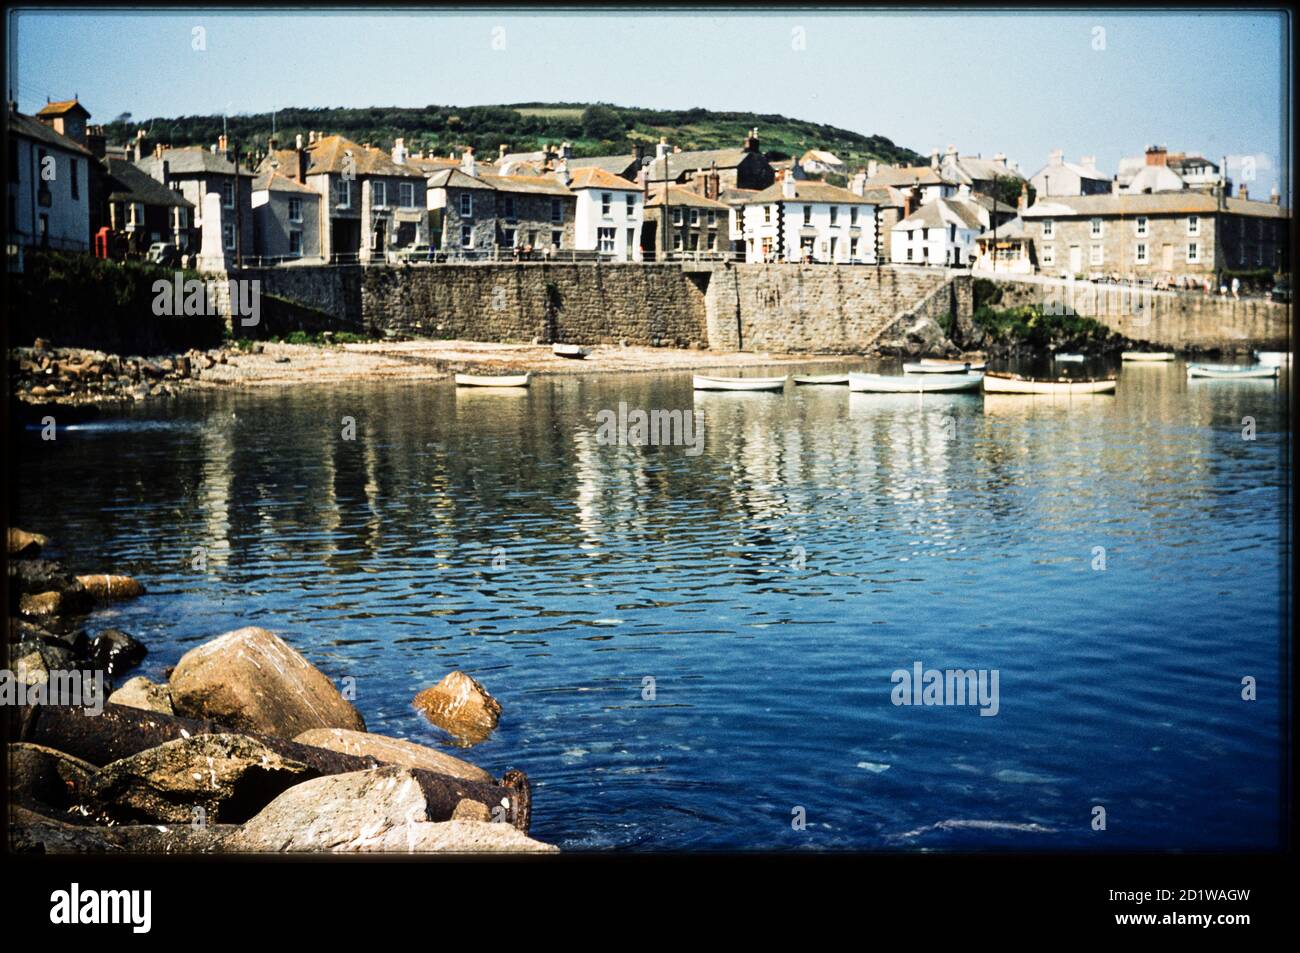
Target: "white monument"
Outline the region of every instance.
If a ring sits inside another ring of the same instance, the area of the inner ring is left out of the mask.
[[[201,246],[197,264],[201,273],[226,273],[229,264],[223,241],[222,208],[222,195],[218,192],[208,192],[203,196]]]

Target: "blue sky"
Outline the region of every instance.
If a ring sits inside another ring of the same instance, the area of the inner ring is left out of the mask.
[[[1254,155],[1258,173],[1251,194],[1263,196],[1286,168],[1291,146],[1283,69],[1288,22],[1281,14],[1186,13],[1127,15],[1118,12],[995,15],[791,11],[742,16],[695,12],[578,11],[536,14],[530,10],[350,12],[113,13],[101,8],[80,12],[68,8],[11,12],[9,86],[24,112],[76,93],[100,122],[130,111],[136,120],[186,114],[260,112],[283,106],[464,105],[529,101],[599,101],[659,108],[705,108],[777,113],[884,136],[923,153],[954,143],[963,154],[1004,152],[1028,174],[1041,167],[1054,147],[1071,159],[1094,154],[1104,172],[1152,142],[1229,160],[1235,178],[1239,156]],[[193,50],[194,27],[205,29],[206,50]],[[1279,185],[1291,204],[1286,174]]]

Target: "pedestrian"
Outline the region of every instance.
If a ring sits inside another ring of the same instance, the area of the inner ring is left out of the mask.
[[[1235,298],[1239,298],[1240,281],[1238,277],[1234,277],[1232,280],[1231,287],[1232,296]]]

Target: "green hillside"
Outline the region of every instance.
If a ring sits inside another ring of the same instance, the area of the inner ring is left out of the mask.
[[[577,156],[631,152],[635,141],[650,147],[662,137],[685,150],[740,146],[749,128],[758,127],[761,150],[774,160],[802,154],[808,148],[828,149],[852,166],[872,158],[889,162],[920,162],[922,157],[882,136],[868,135],[777,115],[705,110],[655,110],[599,104],[565,103],[524,103],[512,105],[461,107],[454,106],[281,109],[274,115],[274,129],[282,145],[293,142],[295,134],[315,130],[328,134],[336,133],[387,149],[396,137],[404,137],[410,150],[426,149],[444,155],[470,145],[482,156],[495,155],[499,144],[508,144],[512,151],[531,151],[548,142],[570,141]],[[152,141],[178,146],[215,143],[223,128],[223,118],[219,115],[116,121],[104,127],[109,144],[121,144],[133,138],[138,127],[148,129]],[[273,128],[272,114],[234,115],[225,121],[228,134],[246,145],[264,148]]]

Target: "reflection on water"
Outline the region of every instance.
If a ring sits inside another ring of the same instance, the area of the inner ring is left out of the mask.
[[[1277,692],[1243,703],[1240,678],[1277,685],[1283,424],[1289,373],[1279,382],[1187,381],[1183,364],[1124,367],[1116,396],[849,395],[846,388],[787,388],[785,393],[692,392],[690,373],[543,379],[515,393],[398,384],[193,396],[164,407],[128,408],[120,419],[62,432],[52,444],[24,434],[12,503],[26,528],[48,533],[74,565],[135,573],[151,594],[91,620],[136,631],[152,649],[143,670],[156,678],[192,644],[239,625],[263,625],[290,639],[331,676],[357,678],[357,702],[372,729],[433,745],[445,741],[409,707],[412,696],[454,667],[474,673],[505,705],[501,728],[471,755],[493,772],[521,766],[536,784],[535,834],[570,848],[873,848],[969,846],[1070,849],[1247,847],[1271,844],[1278,821]],[[919,661],[927,667],[1000,670],[1000,714],[982,718],[974,708],[892,706],[890,673]],[[599,444],[597,413],[627,406],[701,412],[705,451]],[[1102,836],[1089,829],[1093,804],[1106,805],[1111,828]],[[930,827],[947,819],[1004,822],[1003,828]],[[807,831],[791,830],[793,807],[806,808]],[[1257,440],[1241,439],[1245,416],[1256,420]]]

